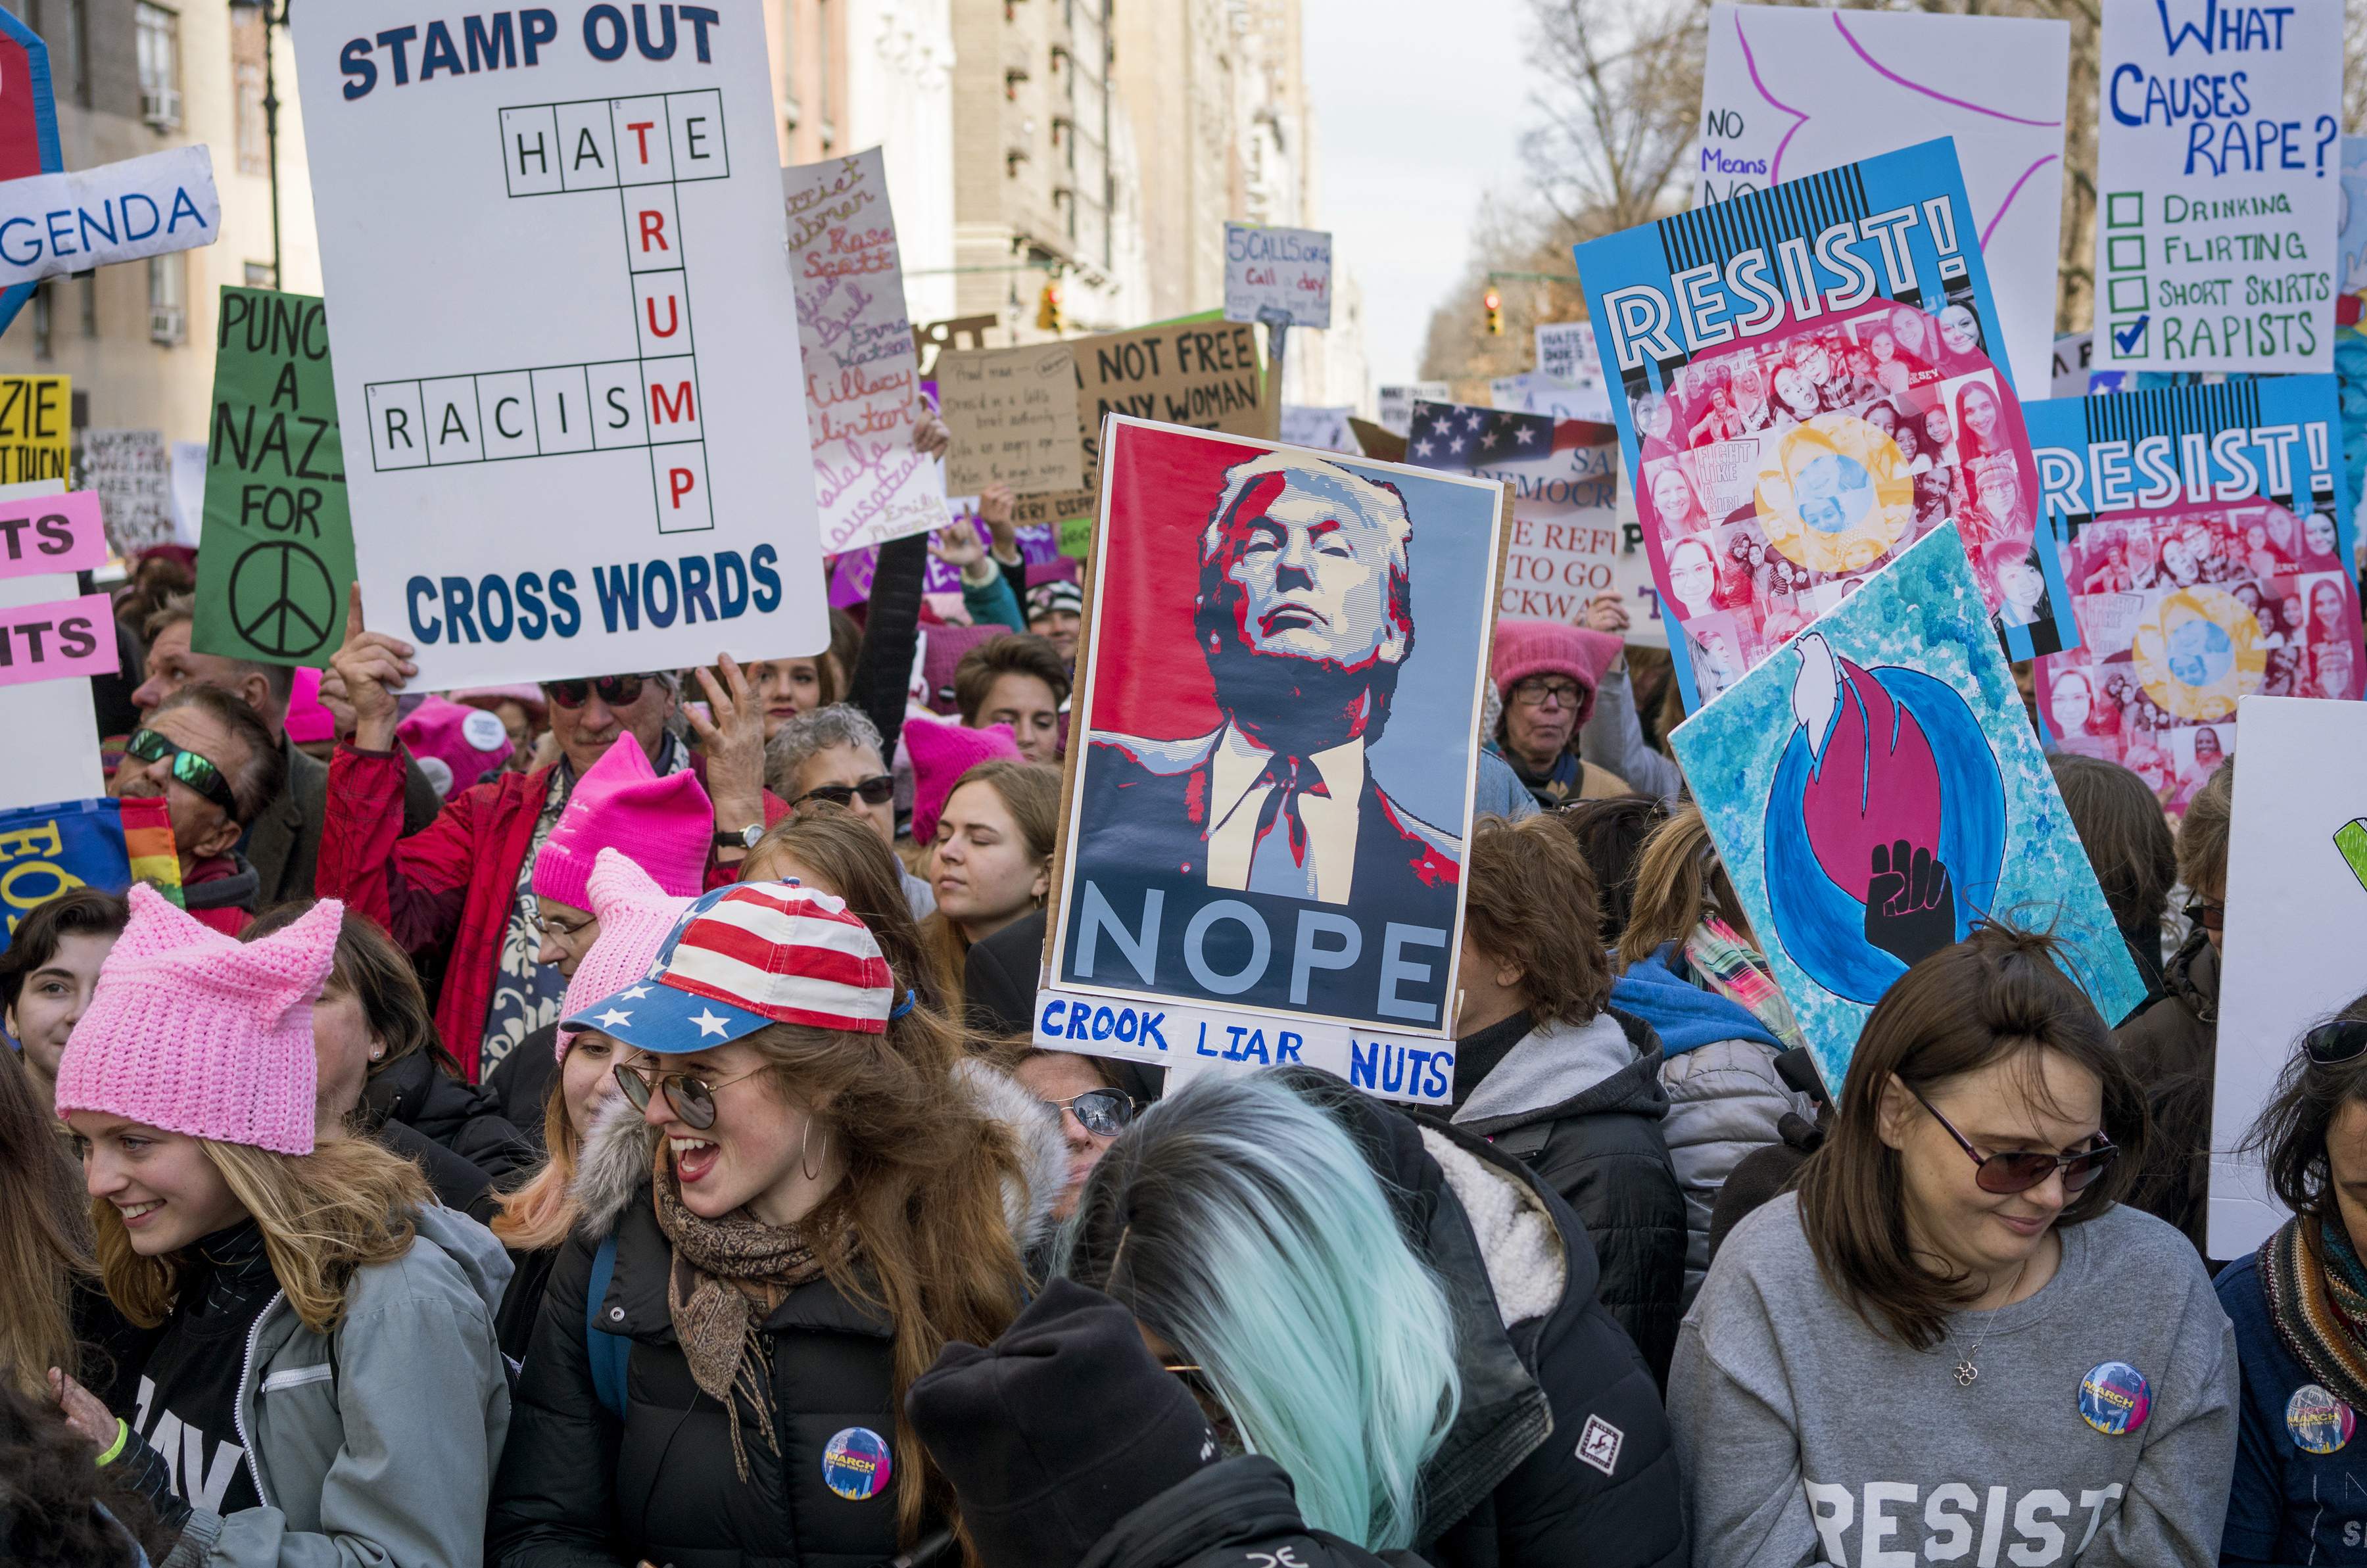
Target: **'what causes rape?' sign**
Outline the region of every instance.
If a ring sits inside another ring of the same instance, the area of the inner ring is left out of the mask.
[[[2335,5],[2229,5],[2217,0],[2105,0],[2102,12],[2101,106],[2097,126],[2096,369],[2285,373],[2328,370],[2332,345],[2335,235],[2340,194],[2343,8]]]
[[[803,379],[763,22],[757,6],[571,5],[446,17],[391,0],[353,0],[297,14],[294,38],[310,145],[357,554],[369,624],[413,643],[425,687],[689,665],[727,650],[758,658],[815,652],[828,642],[806,400],[782,394]]]

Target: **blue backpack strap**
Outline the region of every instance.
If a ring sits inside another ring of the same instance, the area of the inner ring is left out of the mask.
[[[602,1407],[620,1422],[624,1419],[626,1407],[625,1392],[629,1340],[624,1337],[606,1332],[598,1326],[600,1310],[613,1275],[617,1244],[613,1233],[602,1240],[593,1261],[585,1302],[585,1328],[586,1348],[595,1396]]]

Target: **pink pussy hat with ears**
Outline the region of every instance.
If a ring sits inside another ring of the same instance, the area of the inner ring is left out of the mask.
[[[573,1017],[608,995],[629,987],[651,970],[665,941],[697,900],[691,897],[671,897],[640,865],[612,847],[600,849],[588,885],[589,909],[598,922],[599,932],[569,981],[561,1017]],[[556,1032],[555,1055],[562,1063],[578,1032],[561,1027]]]
[[[905,722],[900,734],[913,770],[914,793],[911,824],[912,839],[924,846],[933,841],[938,819],[957,781],[972,767],[987,761],[1021,758],[1011,726],[1005,723],[978,729],[912,716]]]
[[[576,783],[563,813],[537,857],[532,876],[532,892],[576,908],[590,908],[589,884],[600,850],[612,847],[637,863],[666,895],[688,897],[702,891],[716,829],[711,801],[695,773],[686,768],[663,779],[655,773],[640,742],[629,732],[623,734]]]
[[[103,964],[87,1011],[74,1027],[60,1065],[55,1100],[57,1112],[96,1111],[194,1137],[299,1156],[313,1151],[317,1068],[311,1011],[332,971],[344,908],[336,900],[322,900],[287,928],[252,943],[243,943],[208,928],[143,884],[130,888],[129,924]]]

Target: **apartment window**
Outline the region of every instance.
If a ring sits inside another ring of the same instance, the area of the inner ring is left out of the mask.
[[[187,342],[187,254],[177,252],[148,258],[152,342],[175,346]]]
[[[80,275],[77,280],[80,310],[80,329],[84,338],[96,339],[99,334],[96,280],[96,270]]]
[[[831,74],[834,55],[832,44],[832,10],[830,0],[815,0],[815,78],[821,147],[826,152],[831,150],[836,139]]]
[[[40,0],[38,29],[49,45],[53,90],[59,101],[88,107],[91,103],[86,39],[86,0]]]
[[[233,6],[231,9],[231,57],[234,106],[234,137],[238,172],[248,175],[269,174],[269,147],[265,101],[266,83],[266,35],[261,6]]]
[[[53,287],[45,280],[36,287],[30,303],[35,353],[38,359],[48,360],[54,357],[53,325]]]
[[[159,130],[176,128],[180,122],[178,17],[174,11],[140,0],[135,14],[138,66],[142,93],[142,118]]]

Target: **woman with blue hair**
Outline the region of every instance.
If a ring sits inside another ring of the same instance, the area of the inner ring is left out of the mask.
[[[962,1517],[987,1568],[1198,1568],[1290,1561],[1319,1568],[1418,1560],[1432,1565],[1682,1564],[1686,1547],[1675,1458],[1653,1380],[1632,1343],[1593,1297],[1597,1269],[1580,1224],[1552,1190],[1477,1137],[1407,1118],[1312,1069],[1195,1080],[1143,1114],[1095,1167],[1068,1232],[1062,1274],[991,1348],[951,1345],[911,1392],[909,1416],[960,1495]]]

